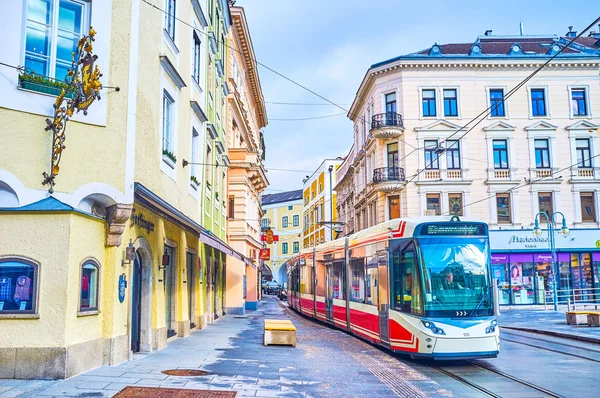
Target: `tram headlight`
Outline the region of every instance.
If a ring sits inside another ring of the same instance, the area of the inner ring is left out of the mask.
[[[495,327],[496,325],[497,327],[497,320],[495,319],[491,321],[491,326]]]
[[[445,334],[444,330],[438,327],[432,322],[428,321],[424,321],[422,320],[423,325],[428,329],[429,329],[435,334],[441,335],[445,335]]]

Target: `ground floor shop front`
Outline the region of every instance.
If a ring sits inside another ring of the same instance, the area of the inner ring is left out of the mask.
[[[500,305],[547,304],[553,303],[553,291],[556,283],[559,303],[580,302],[600,303],[600,229],[573,229],[567,237],[561,236],[557,231],[555,239],[556,245],[556,271],[552,266],[552,258],[547,233],[540,237],[534,237],[532,230],[490,230],[491,257],[492,263],[492,276],[496,281],[499,289],[498,298]]]
[[[127,360],[136,352],[148,352],[162,349],[174,339],[187,337],[194,328],[201,328],[226,314],[227,303],[226,286],[228,263],[244,258],[224,242],[141,185],[136,184],[134,204],[113,204],[91,214],[72,207],[52,197],[18,208],[0,208],[0,324],[3,337],[0,341],[0,378],[66,378],[102,365],[114,365]]]

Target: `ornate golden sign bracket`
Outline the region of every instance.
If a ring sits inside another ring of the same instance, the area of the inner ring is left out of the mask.
[[[96,33],[91,26],[88,34],[78,41],[77,51],[72,53],[72,66],[65,79],[67,87],[62,89],[53,106],[55,110],[53,119],[46,119],[47,124],[46,131],[53,131],[51,166],[50,171],[43,173],[44,179],[42,185],[49,185],[49,192],[54,193],[55,178],[59,171],[59,165],[65,145],[67,123],[74,113],[82,111],[85,116],[89,107],[94,101],[101,99],[99,92],[103,87],[99,79],[102,75],[95,63],[97,55],[92,54],[92,44]]]

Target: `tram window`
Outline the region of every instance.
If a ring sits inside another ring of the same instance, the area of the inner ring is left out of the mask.
[[[333,263],[333,298],[336,299],[345,300],[345,265],[344,261],[338,261]]]
[[[367,264],[366,285],[366,304],[377,305],[377,282],[378,274],[377,261],[377,257],[373,256],[368,258]]]
[[[326,264],[322,261],[318,260],[316,263],[316,280],[317,278],[316,287],[316,295],[322,297],[326,297]]]
[[[422,294],[421,289],[419,268],[414,243],[411,243],[403,248],[399,247],[393,250],[392,257],[393,296],[393,306],[395,310],[416,315],[422,315],[423,311],[421,296]]]
[[[364,258],[360,258],[356,259],[351,259],[351,295],[350,300],[356,302],[364,302],[365,296],[365,273]]]

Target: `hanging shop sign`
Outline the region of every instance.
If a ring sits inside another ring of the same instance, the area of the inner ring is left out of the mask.
[[[263,234],[261,234],[261,241],[265,242],[268,244],[272,244],[273,242],[277,242],[279,241],[279,237],[278,235],[274,235],[274,232],[273,231],[269,229]]]
[[[54,193],[55,179],[59,172],[59,165],[65,145],[67,123],[74,114],[82,111],[85,116],[89,107],[95,100],[100,100],[99,93],[102,87],[100,80],[101,74],[95,62],[98,57],[92,53],[92,45],[96,32],[90,27],[88,35],[81,38],[78,43],[77,49],[72,54],[72,65],[65,79],[66,87],[62,89],[54,104],[54,117],[46,119],[47,124],[46,131],[51,131],[53,135],[52,144],[51,166],[49,172],[43,172],[43,185],[49,185],[49,192]],[[22,74],[31,77],[36,74],[25,69]]]
[[[259,250],[259,259],[262,260],[270,260],[270,249],[268,248],[264,248]]]
[[[123,303],[125,299],[125,294],[127,286],[126,274],[123,274],[119,276],[118,288],[119,296],[119,303]]]

